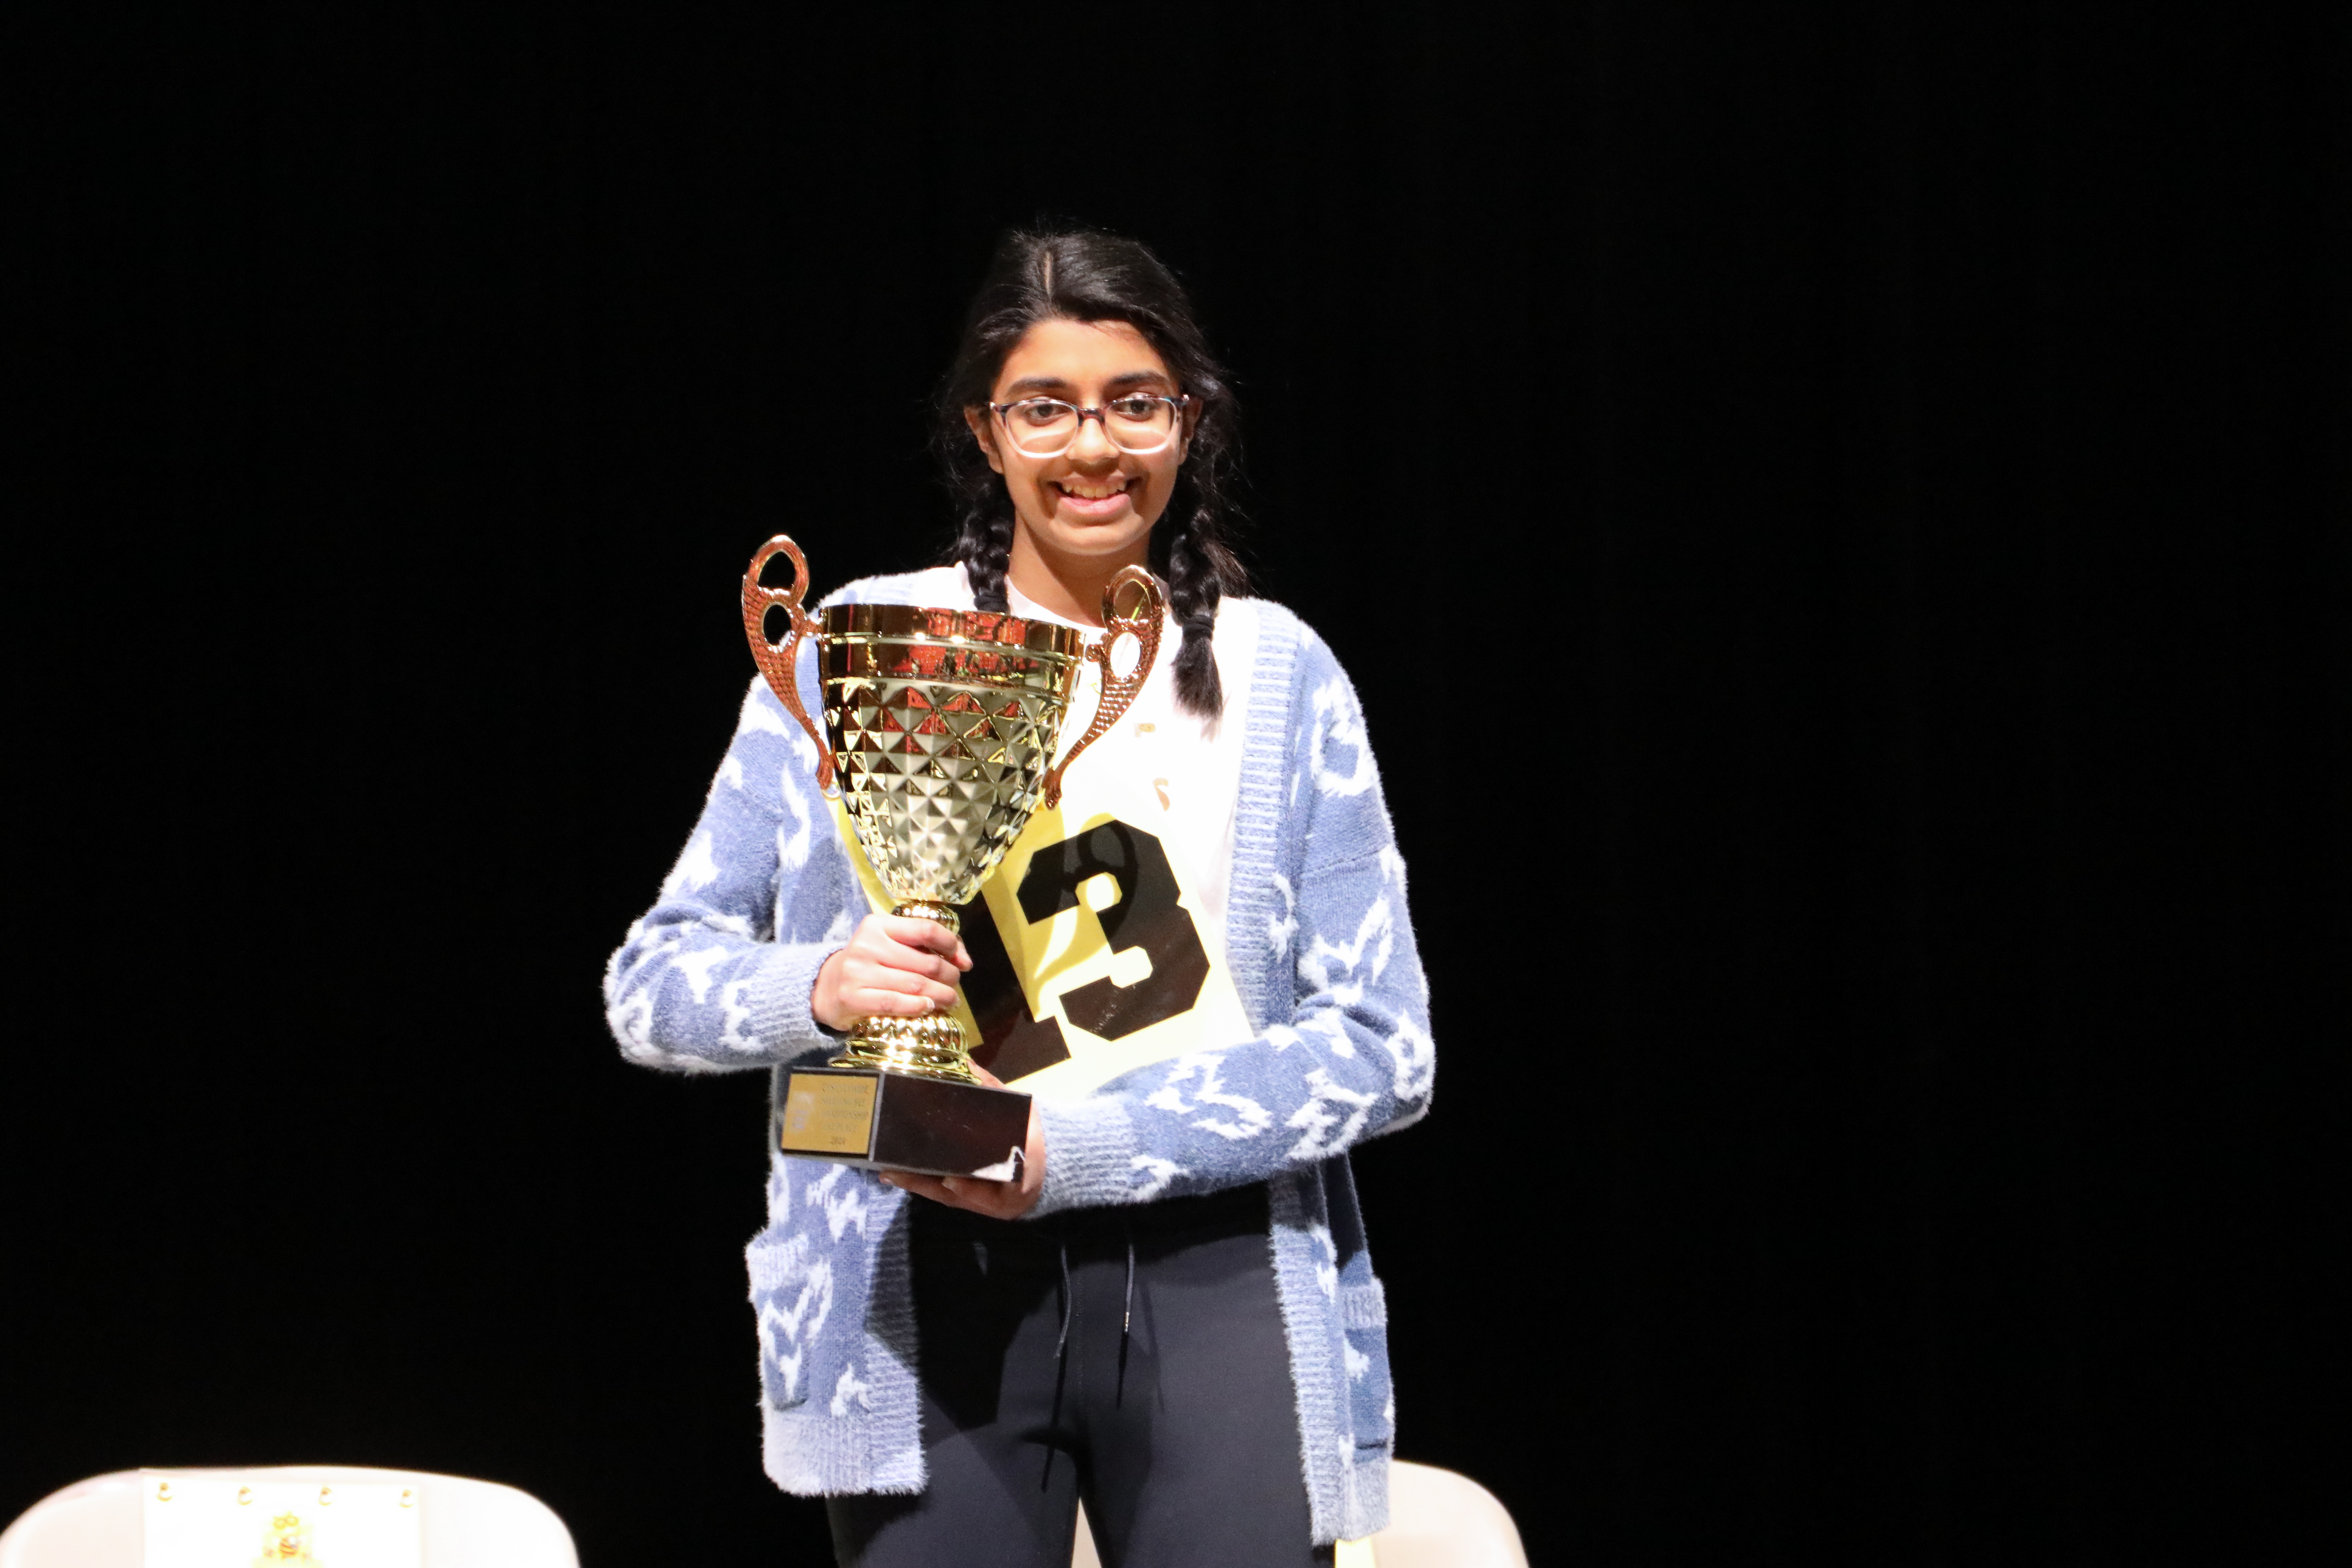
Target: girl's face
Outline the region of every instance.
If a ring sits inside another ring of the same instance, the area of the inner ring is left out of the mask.
[[[1015,510],[1016,524],[1040,555],[1052,563],[1118,564],[1144,562],[1151,527],[1168,504],[1193,425],[1189,407],[1165,447],[1142,455],[1123,451],[1107,437],[1101,418],[1082,419],[1066,452],[1045,458],[1024,453],[1007,438],[1004,424],[988,409],[966,410],[966,419],[993,468],[1003,477]],[[1173,397],[1181,392],[1162,359],[1139,331],[1125,322],[1049,319],[1032,325],[1006,357],[991,395],[1000,406],[1032,398],[1054,398],[1081,408],[1099,408],[1126,395],[1140,393]]]

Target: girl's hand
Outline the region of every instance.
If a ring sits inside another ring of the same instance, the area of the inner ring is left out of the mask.
[[[1046,1156],[1041,1121],[1033,1100],[1021,1172],[1014,1181],[998,1181],[967,1177],[939,1177],[898,1171],[880,1172],[882,1182],[950,1206],[965,1209],[994,1219],[1016,1219],[1034,1207],[1042,1193]],[[984,1068],[974,1068],[979,1079],[992,1087],[1002,1087],[1001,1082]]]
[[[811,1012],[819,1023],[836,1031],[845,1030],[863,1016],[921,1016],[953,1007],[957,975],[972,965],[962,942],[942,923],[926,919],[868,915],[861,921],[848,944],[827,957],[811,993]]]

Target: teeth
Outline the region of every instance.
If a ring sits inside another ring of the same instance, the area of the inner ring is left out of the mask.
[[[1123,492],[1127,486],[1127,481],[1121,480],[1118,484],[1108,486],[1092,486],[1064,481],[1058,485],[1066,493],[1076,499],[1105,499]]]

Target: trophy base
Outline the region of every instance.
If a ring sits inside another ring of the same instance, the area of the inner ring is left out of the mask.
[[[830,1067],[790,1069],[782,1103],[773,1117],[776,1147],[784,1153],[815,1157],[859,1167],[1001,1180],[1017,1177],[1027,1136],[1031,1096],[971,1082],[855,1067]]]

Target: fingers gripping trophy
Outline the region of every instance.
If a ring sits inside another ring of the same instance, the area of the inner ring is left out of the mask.
[[[816,744],[818,787],[839,799],[866,858],[894,901],[893,914],[960,928],[956,906],[969,903],[1040,806],[1058,805],[1064,773],[1089,745],[1116,724],[1142,688],[1156,660],[1165,609],[1160,584],[1139,566],[1124,567],[1104,589],[1101,638],[1054,623],[1000,612],[887,605],[842,605],[812,616],[803,605],[810,575],[795,542],[780,533],[757,551],[743,579],[740,602],[751,650],[771,689]],[[979,1081],[966,1028],[952,1011],[917,1017],[866,1016],[854,1023],[846,1047],[823,1068],[791,1069],[775,1133],[781,1150],[867,1166],[1005,1179],[1017,1173],[1031,1097]],[[1064,752],[1058,744],[1082,665],[1100,668],[1100,698],[1083,734]],[[823,731],[803,707],[794,667],[803,639],[817,645]],[[781,553],[794,569],[790,587],[763,586],[761,573]]]

